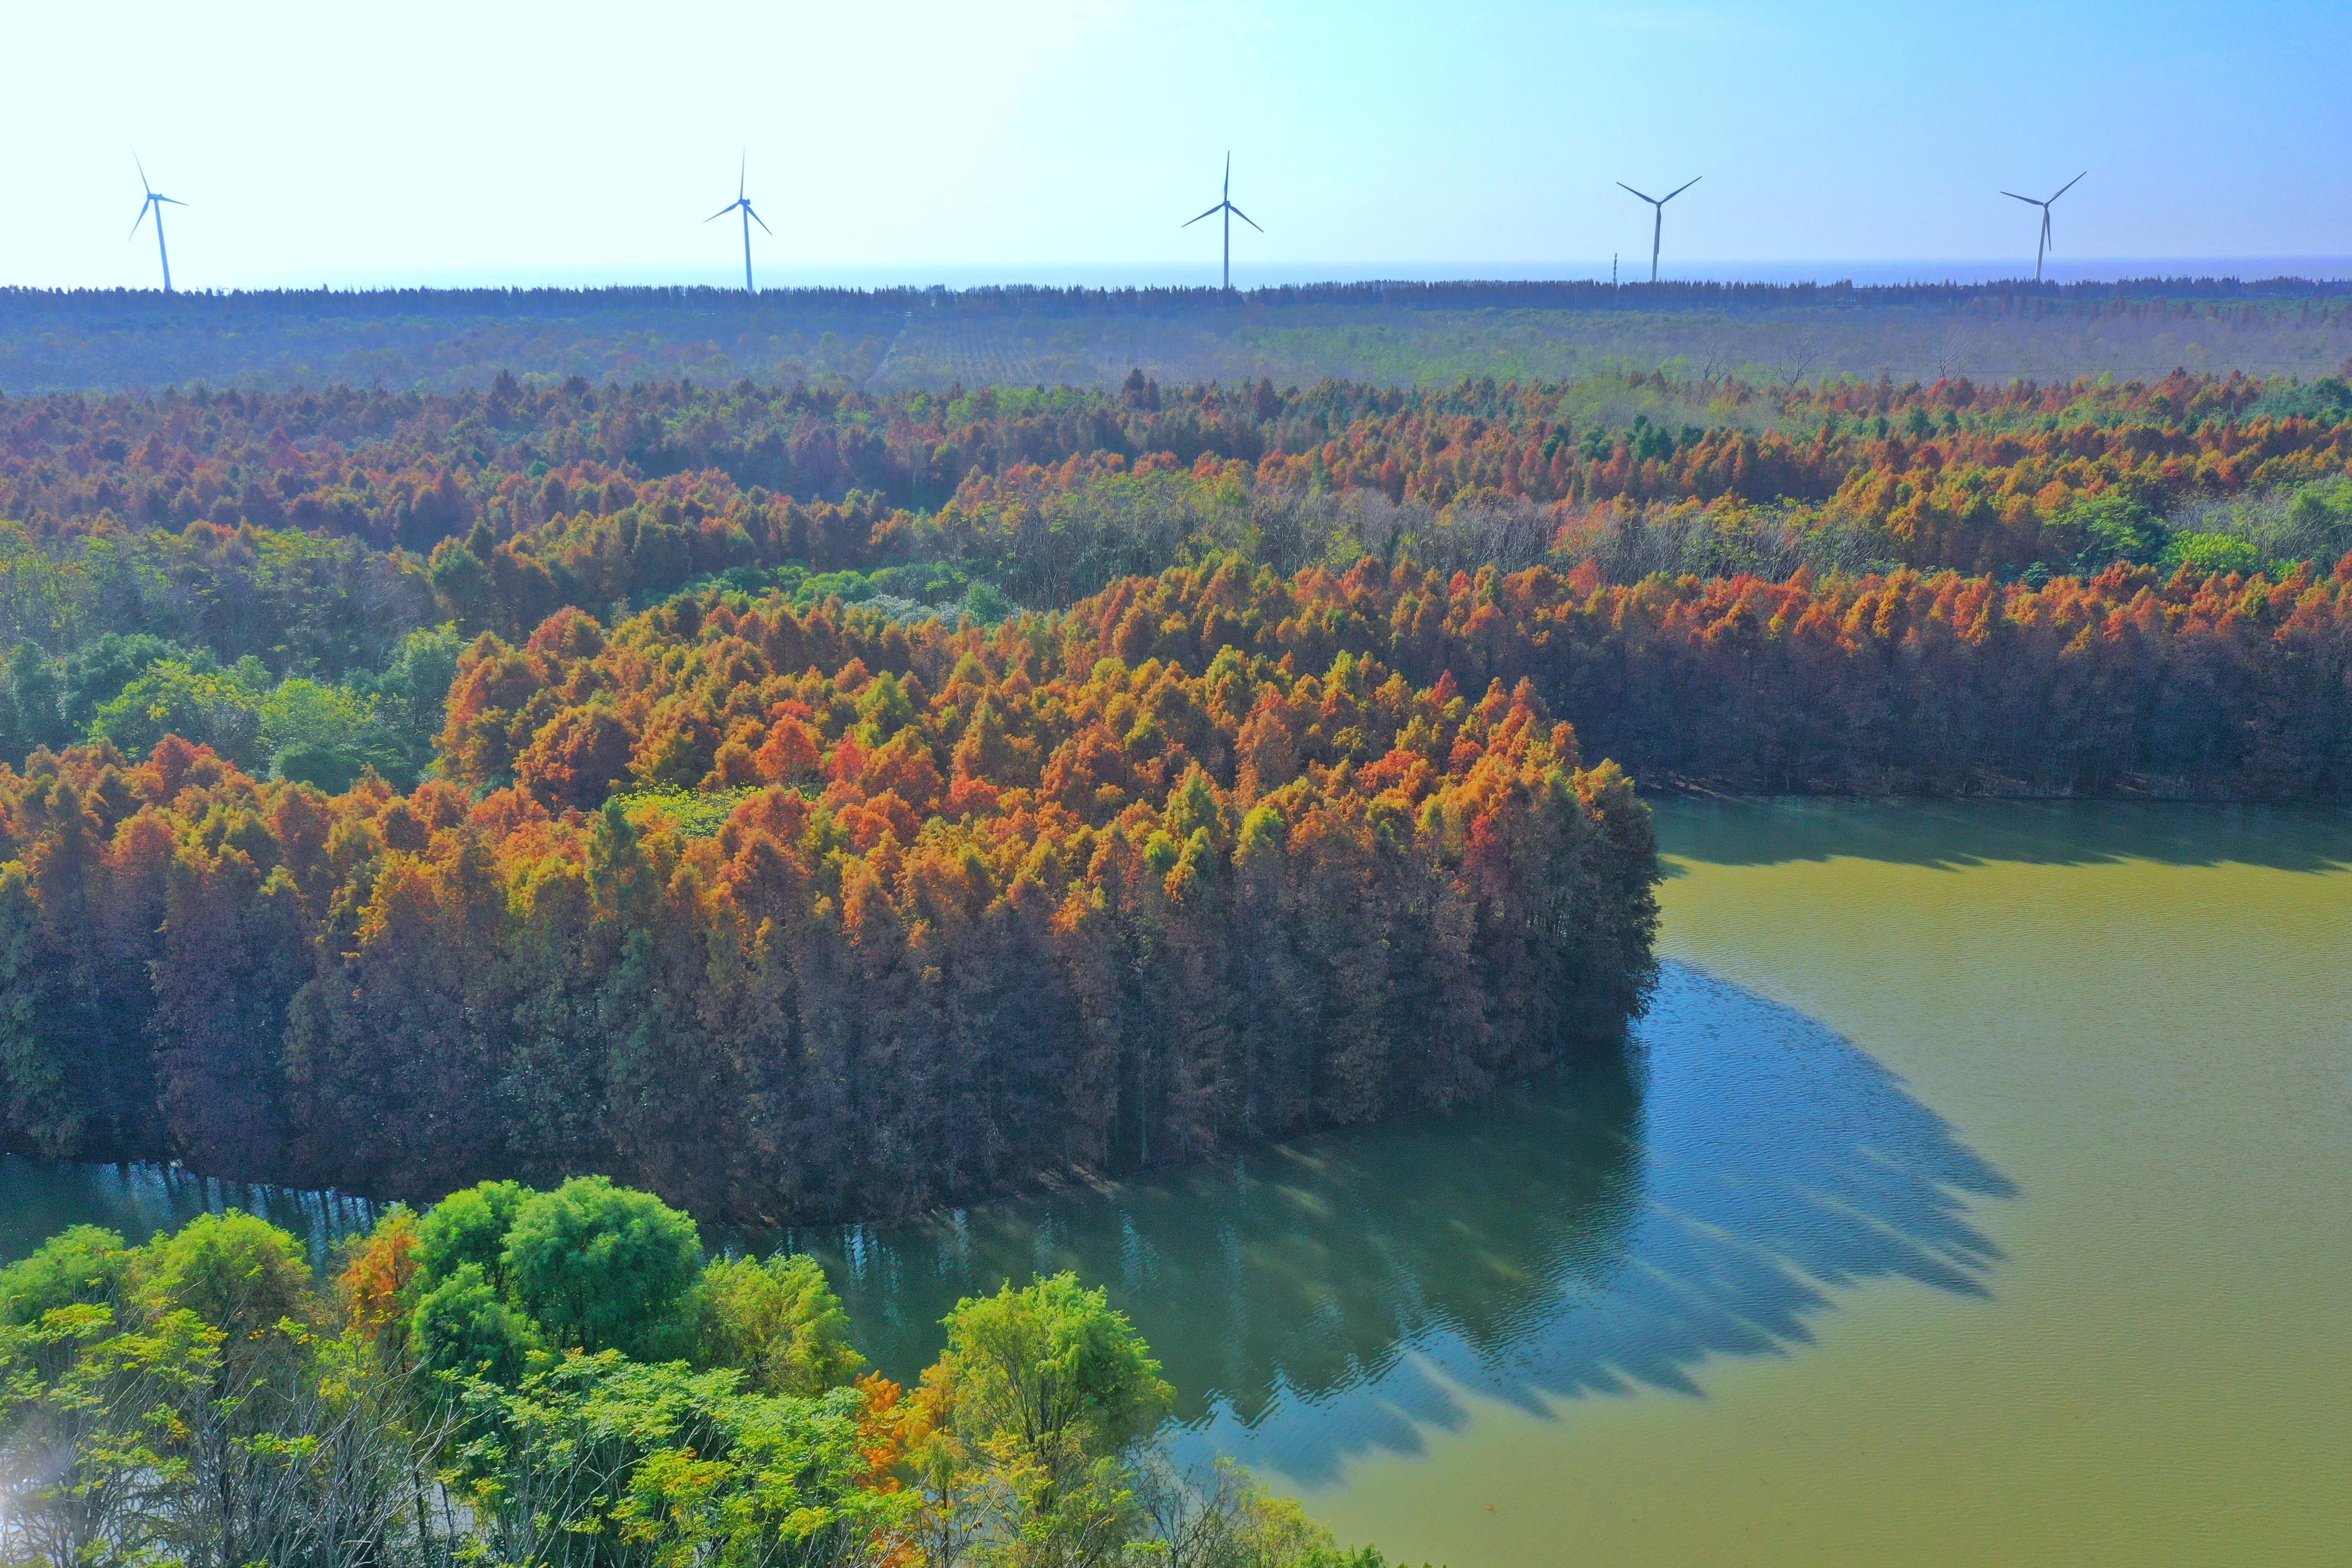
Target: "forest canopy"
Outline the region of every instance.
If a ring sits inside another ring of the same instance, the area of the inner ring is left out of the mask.
[[[1802,385],[1615,375],[1560,384],[1163,388],[1138,374],[1118,393],[1000,389],[882,398],[803,388],[494,384],[481,395],[202,394],[0,401],[0,517],[1,634],[0,759],[104,739],[135,755],[170,729],[260,774],[343,787],[371,768],[404,790],[426,774],[457,649],[481,630],[517,643],[566,605],[612,625],[682,592],[783,593],[804,612],[835,599],[896,621],[997,624],[1020,608],[1057,611],[1124,578],[1230,556],[1278,572],[1346,574],[1364,553],[1447,572],[1547,566],[1629,586],[1654,575],[1822,581],[1947,569],[2030,587],[2122,564],[2169,578],[2324,576],[2352,550],[2352,395],[2342,382],[2176,376],[2156,383],[1922,386],[1842,380]]]

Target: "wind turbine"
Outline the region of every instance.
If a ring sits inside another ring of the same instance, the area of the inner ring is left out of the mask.
[[[154,192],[144,175],[143,167],[134,153],[134,164],[139,170],[144,195],[141,211],[128,237],[135,237],[138,228],[146,219],[150,211],[153,211],[162,271],[163,290],[167,295],[173,291],[161,205],[188,205],[176,199]]]
[[[1650,281],[1654,285],[1659,280],[1657,276],[1660,245],[1662,237],[1663,209],[1664,205],[1697,183],[1704,176],[1698,176],[1661,198],[1653,198],[1622,182],[1617,182],[1621,187],[1654,206],[1653,259]]]
[[[2050,209],[2054,201],[2087,174],[2085,171],[2068,182],[2049,198],[2041,200],[2004,191],[2000,194],[2042,209],[2042,219],[2038,237],[2035,280],[2038,285],[2042,279],[2044,253],[2052,245],[2052,227]]]
[[[742,227],[746,295],[754,293],[749,233],[750,224],[759,222],[762,229],[772,237],[772,231],[758,216],[745,195],[746,163],[739,166],[739,195],[737,199],[706,219],[706,224],[740,209],[742,216]]]
[[[1226,215],[1223,223],[1223,289],[1231,292],[1230,259],[1231,256],[1231,221],[1235,216],[1262,233],[1265,232],[1230,201],[1230,175],[1231,155],[1227,153],[1223,195],[1220,202],[1181,226],[1189,226],[1209,216],[1223,213]]]

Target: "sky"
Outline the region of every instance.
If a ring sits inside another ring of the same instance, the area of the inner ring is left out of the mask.
[[[2037,215],[1999,192],[2042,195],[2089,171],[2056,207],[2054,262],[2071,272],[2168,259],[2269,272],[2314,258],[2352,271],[2352,5],[2110,3],[1587,5],[1061,0],[536,5],[446,1],[72,5],[30,0],[7,21],[11,75],[0,121],[0,285],[152,287],[158,272],[132,153],[164,195],[175,284],[184,289],[435,283],[740,282],[737,220],[703,221],[735,195],[739,155],[768,234],[751,237],[762,283],[1213,282],[1217,223],[1179,226],[1217,199],[1223,157],[1234,155],[1234,199],[1265,232],[1235,227],[1235,283],[1364,276],[1543,277],[1646,272],[1652,213],[1612,182],[1658,193],[1703,175],[1665,214],[1664,276],[2030,274]]]

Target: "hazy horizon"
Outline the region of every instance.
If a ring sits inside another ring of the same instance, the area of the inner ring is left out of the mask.
[[[1961,11],[1729,0],[1628,5],[1466,0],[1444,10],[1371,0],[1269,7],[1226,0],[1014,0],[988,9],[905,0],[846,8],[687,0],[660,13],[600,4],[327,8],[257,0],[199,11],[134,0],[117,8],[31,7],[11,26],[19,78],[0,107],[0,132],[21,153],[0,166],[0,284],[152,286],[159,271],[132,155],[167,196],[174,281],[185,289],[451,277],[741,279],[740,228],[708,219],[736,195],[739,158],[770,234],[752,234],[759,275],[779,281],[905,273],[995,278],[1076,268],[1179,281],[1214,277],[1219,224],[1182,225],[1215,201],[1229,151],[1234,200],[1265,232],[1234,227],[1236,282],[1332,272],[1335,258],[1442,258],[1444,271],[1494,277],[1578,257],[1646,277],[1652,214],[1615,182],[1659,193],[1702,175],[1665,213],[1663,268],[1668,277],[1832,261],[1972,264],[2031,275],[2038,214],[2000,194],[2045,195],[2088,171],[2057,205],[2053,264],[2063,277],[2092,258],[2352,257],[2352,110],[2339,63],[2352,55],[2352,6],[2089,0],[2059,8],[2002,0]]]
[[[1139,262],[1048,263],[950,266],[920,263],[763,268],[755,279],[761,291],[825,288],[866,290],[943,288],[955,291],[998,287],[1116,289],[1209,288],[1218,283],[1218,268]],[[216,291],[565,289],[677,287],[740,291],[740,268],[445,268],[268,277],[215,287]],[[1661,269],[1661,281],[1878,286],[2002,283],[2029,280],[2032,270],[2010,258],[1827,259],[1813,260],[1730,260]],[[1602,261],[1327,262],[1234,268],[1235,289],[1374,282],[1591,282],[1610,279],[1610,262]],[[2046,265],[2045,277],[2053,283],[2216,279],[2252,282],[2288,278],[2320,282],[2352,280],[2352,256],[2222,257],[2095,257]],[[1646,258],[1641,278],[1621,261],[1620,277],[1626,284],[1646,281]],[[207,286],[182,284],[181,292],[207,292]]]

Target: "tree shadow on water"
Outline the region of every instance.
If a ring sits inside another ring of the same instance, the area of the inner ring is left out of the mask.
[[[1881,1279],[1981,1298],[2000,1253],[1969,1217],[1973,1202],[2014,1196],[2014,1187],[1869,1056],[1813,1020],[1687,966],[1671,964],[1630,1051],[1526,1085],[1470,1113],[1308,1139],[1233,1163],[1088,1193],[973,1208],[935,1224],[795,1235],[794,1246],[828,1254],[864,1344],[892,1376],[908,1376],[938,1350],[938,1320],[960,1296],[1065,1267],[1105,1286],[1150,1341],[1179,1391],[1183,1447],[1226,1452],[1307,1487],[1334,1480],[1352,1455],[1418,1451],[1427,1430],[1464,1424],[1463,1391],[1549,1415],[1551,1401],[1654,1388],[1698,1397],[1710,1358],[1790,1354],[1843,1290]]]

